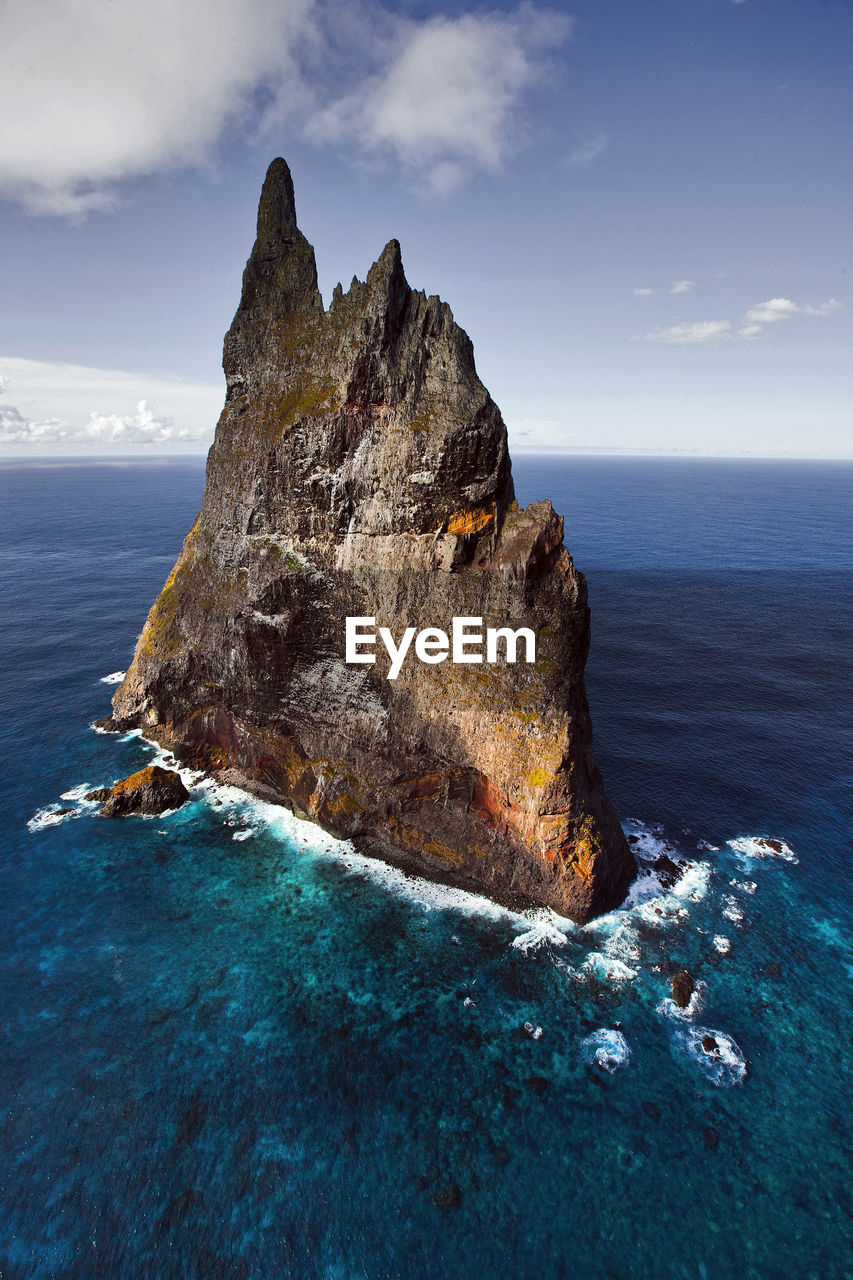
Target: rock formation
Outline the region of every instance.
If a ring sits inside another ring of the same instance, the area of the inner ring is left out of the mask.
[[[671,984],[673,1002],[681,1009],[686,1009],[689,1005],[695,989],[694,981],[688,971],[680,970],[673,976]]]
[[[87,799],[96,799],[103,802],[99,816],[112,817],[140,814],[156,815],[179,807],[189,799],[189,793],[177,772],[152,764],[117,782],[110,788],[104,788],[88,794]]]
[[[471,342],[440,299],[409,288],[396,240],[389,243],[364,280],[335,289],[327,311],[319,294],[313,250],[297,227],[290,171],[282,159],[269,168],[260,201],[256,242],[244,273],[241,302],[224,344],[227,398],[209,456],[202,509],[142,632],[131,668],[114,698],[115,726],[136,726],[187,759],[297,811],[386,861],[510,901],[547,904],[581,922],[621,902],[635,865],[594,763],[583,673],[590,638],[586,585],[563,544],[563,523],[547,501],[520,510],[514,498],[504,422],[476,373]],[[394,681],[381,642],[373,665],[346,663],[345,618],[372,617],[398,640],[406,627],[450,629],[453,617],[482,618],[482,628],[530,628],[536,635],[536,662],[493,663],[423,662],[410,653]]]

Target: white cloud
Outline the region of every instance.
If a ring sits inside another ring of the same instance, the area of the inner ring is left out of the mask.
[[[816,316],[820,317],[828,315],[841,308],[843,304],[833,297],[823,304],[801,306],[789,299],[777,297],[755,305],[747,310],[744,316],[745,322],[760,324],[776,323],[800,315]]]
[[[766,337],[765,325],[779,322],[799,315],[826,316],[839,309],[843,304],[834,298],[822,304],[800,306],[786,298],[774,298],[747,309],[743,324],[736,332],[736,337],[742,341],[756,341]],[[631,341],[638,341],[677,345],[713,343],[730,339],[733,335],[730,320],[679,323],[641,335],[635,335]],[[682,281],[670,288],[670,293],[684,293],[690,286],[690,282]],[[648,293],[652,291],[634,289],[634,295]]]
[[[608,143],[607,136],[600,134],[578,145],[569,153],[564,162],[565,167],[572,169],[585,169],[592,165],[597,158],[606,150]]]
[[[815,306],[807,305],[802,309],[804,314],[821,317],[828,315],[842,308],[843,304],[837,299],[833,297],[826,302]]]
[[[153,445],[181,450],[197,449],[209,444],[222,399],[221,387],[91,368],[0,356],[0,447],[15,451],[62,445],[75,452]],[[10,403],[5,393],[12,388],[16,403]],[[93,409],[93,404],[107,407]]]
[[[673,283],[669,291],[673,295],[683,294],[688,292],[694,287],[694,283],[689,280],[680,280]]]
[[[73,215],[111,206],[117,180],[207,158],[225,124],[247,108],[251,93],[263,88],[275,101],[295,99],[303,83],[294,57],[301,41],[312,36],[314,0],[130,0],[40,0],[35,10],[29,0],[4,0],[0,16],[0,189],[39,211]]]
[[[745,321],[760,324],[775,323],[792,317],[798,314],[801,309],[792,301],[781,297],[772,299],[749,308],[744,315]]]
[[[679,345],[713,343],[726,340],[731,337],[731,325],[728,320],[720,321],[707,320],[690,323],[680,323],[642,335],[635,336],[631,341],[639,341]]]
[[[471,165],[494,170],[523,138],[521,96],[543,79],[543,57],[570,33],[571,18],[525,3],[512,13],[480,11],[452,18],[439,15],[420,21],[394,13],[371,0],[342,0],[336,5],[313,0],[99,0],[39,0],[36,12],[29,0],[5,0],[0,7],[0,191],[38,212],[74,216],[115,207],[119,182],[170,168],[208,161],[227,127],[265,131],[288,120],[309,136],[392,153],[414,169],[441,195],[458,185]],[[579,150],[577,164],[591,163],[606,143],[599,137]]]
[[[460,181],[468,165],[495,170],[520,142],[519,109],[521,94],[541,77],[541,55],[567,37],[571,27],[571,19],[527,4],[512,13],[481,12],[450,18],[439,14],[420,23],[401,21],[391,58],[380,71],[314,117],[308,127],[309,136],[318,141],[354,142],[378,153],[389,153],[420,174],[435,193],[444,194]]]
[[[66,420],[56,418],[37,421],[24,417],[14,405],[0,405],[0,446],[35,446],[65,444],[75,447],[87,446],[161,445],[191,442],[209,438],[209,429],[177,427],[173,418],[159,413],[144,399],[138,402],[135,413],[128,415],[91,413],[83,426],[74,427]]]
[[[25,418],[15,406],[0,402],[0,446],[28,444],[38,445],[55,443],[65,439],[70,429],[68,423],[58,419],[49,419],[42,422],[35,422]]]
[[[653,296],[655,290],[646,287],[633,288],[633,295],[637,297]]]
[[[137,402],[136,413],[129,415],[92,413],[83,428],[82,439],[107,444],[161,444],[177,441],[198,440],[210,434],[203,428],[179,428],[171,416],[158,414],[146,398]]]

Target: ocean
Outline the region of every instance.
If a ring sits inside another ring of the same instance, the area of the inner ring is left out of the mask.
[[[581,929],[542,911],[516,915],[483,899],[402,877],[277,808],[199,779],[190,804],[166,817],[101,820],[82,797],[158,754],[137,736],[93,732],[202,499],[200,460],[0,464],[0,704],[3,1047],[0,1272],[3,1280],[445,1280],[668,1280],[675,1277],[829,1280],[853,1275],[850,1042],[853,941],[850,896],[851,741],[850,691],[853,464],[527,456],[513,464],[520,501],[548,496],[565,518],[566,542],[589,581],[593,639],[587,675],[598,763],[644,869],[627,906]],[[670,1000],[671,976],[686,966],[697,986],[686,1011]],[[679,870],[660,879],[650,865],[664,851]]]

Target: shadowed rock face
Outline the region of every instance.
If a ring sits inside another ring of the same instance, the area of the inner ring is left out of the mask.
[[[595,767],[583,673],[590,638],[586,586],[563,544],[563,524],[547,501],[520,510],[514,499],[505,423],[475,371],[472,345],[445,303],[408,287],[396,240],[345,295],[338,285],[326,312],[318,291],[314,252],[296,225],[291,175],[283,159],[269,168],[259,207],[257,240],[244,273],[241,302],[225,341],[226,400],[209,457],[203,507],[140,638],[133,663],[113,702],[116,724],[139,727],[180,754],[349,838],[365,851],[418,872],[512,901],[542,903],[582,921],[621,902],[634,872],[633,860]],[[345,663],[344,628],[346,616],[372,616],[398,638],[406,626],[450,628],[453,616],[481,617],[484,627],[529,627],[537,633],[536,662],[492,665],[424,664],[410,654],[393,683],[381,642],[375,666]]]

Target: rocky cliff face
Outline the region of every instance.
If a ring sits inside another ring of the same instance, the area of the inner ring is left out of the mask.
[[[585,582],[563,545],[563,523],[546,501],[521,510],[514,499],[504,422],[475,370],[472,346],[445,303],[408,287],[397,242],[391,240],[366,277],[322,306],[312,248],[297,228],[291,178],[284,160],[275,160],[267,175],[259,207],[257,240],[244,273],[241,302],[225,343],[226,401],[210,454],[202,510],[144,627],[130,671],[114,698],[114,717],[255,792],[279,800],[377,856],[435,877],[504,898],[546,904],[580,921],[619,903],[633,875],[633,861],[593,759],[583,673],[590,635]],[[536,635],[536,662],[489,663],[420,662],[411,651],[394,681],[381,642],[373,665],[345,662],[345,617],[369,616],[399,639],[405,627],[450,629],[453,616],[480,618],[484,628],[530,628]]]

